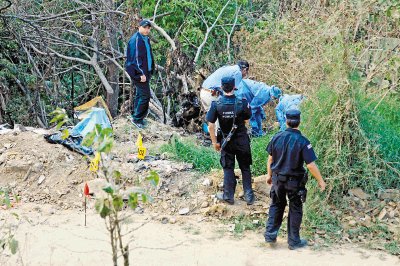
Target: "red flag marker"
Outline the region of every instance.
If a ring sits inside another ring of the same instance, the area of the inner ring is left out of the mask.
[[[84,190],[83,192],[85,196],[84,210],[85,212],[85,221],[84,223],[86,227],[86,215],[87,203],[87,199],[90,195],[89,194],[89,187],[87,183],[85,183]]]
[[[84,195],[88,197],[89,197],[89,187],[87,183],[85,183],[84,190]]]

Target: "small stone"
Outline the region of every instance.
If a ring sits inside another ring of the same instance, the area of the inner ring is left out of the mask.
[[[354,188],[356,189],[351,189],[348,191],[350,195],[354,196],[362,200],[365,200],[371,197],[360,188]]]
[[[255,225],[258,225],[259,224],[259,220],[254,220],[251,222]]]
[[[3,145],[5,149],[9,149],[15,146],[15,143],[7,143]]]
[[[179,212],[180,215],[185,215],[189,213],[190,209],[187,207],[180,209]]]
[[[212,186],[212,180],[211,180],[207,178],[205,178],[202,184],[204,185],[202,186],[208,186],[206,187]]]
[[[176,223],[176,219],[172,217],[172,218],[169,219],[170,224],[175,224]]]
[[[362,208],[365,208],[367,205],[367,203],[363,200],[362,199],[359,203]]]
[[[349,222],[349,226],[354,226],[358,223],[354,220],[350,220]]]
[[[164,210],[168,209],[169,208],[169,204],[167,202],[163,202],[162,205],[161,205]]]
[[[228,230],[229,232],[233,232],[235,228],[235,224],[229,224],[228,226]]]
[[[201,206],[201,208],[207,208],[209,205],[210,204],[206,201],[204,201]]]
[[[224,186],[222,181],[219,185],[218,183],[218,188],[221,189],[223,189]]]
[[[379,220],[383,220],[386,216],[387,212],[385,208],[383,208],[379,214],[378,218]]]
[[[41,185],[45,179],[46,177],[43,175],[41,175],[38,179],[38,185]]]
[[[32,167],[32,172],[37,173],[39,173],[43,168],[43,163],[37,162],[39,163],[35,163]]]
[[[15,124],[14,127],[14,132],[26,132],[27,130],[23,125],[19,124]]]
[[[400,190],[398,189],[386,189],[386,190],[378,192],[378,197],[383,200],[398,201],[400,200]]]
[[[161,222],[163,224],[167,224],[169,221],[168,217],[162,217]]]

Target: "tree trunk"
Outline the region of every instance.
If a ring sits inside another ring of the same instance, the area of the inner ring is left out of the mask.
[[[107,64],[107,79],[109,82],[113,91],[113,94],[107,93],[107,104],[109,108],[110,112],[113,117],[117,116],[118,112],[119,87],[119,70],[117,66],[113,62],[109,61]],[[119,51],[118,41],[117,36],[117,32],[120,31],[120,24],[118,21],[118,17],[113,13],[108,13],[106,16],[106,27],[107,33],[106,37],[114,58],[116,58],[114,51]],[[105,0],[105,4],[112,10],[116,8],[115,7],[114,0]]]

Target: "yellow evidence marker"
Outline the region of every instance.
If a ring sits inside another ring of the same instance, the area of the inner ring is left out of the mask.
[[[139,134],[137,140],[136,144],[138,148],[138,159],[143,160],[145,158],[146,154],[146,149],[143,145],[143,139],[141,134]]]

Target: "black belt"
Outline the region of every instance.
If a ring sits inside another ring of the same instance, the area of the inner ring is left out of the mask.
[[[303,177],[301,176],[296,176],[282,175],[278,173],[274,173],[272,174],[279,178],[280,176],[283,180],[284,179],[288,181],[298,181]]]

